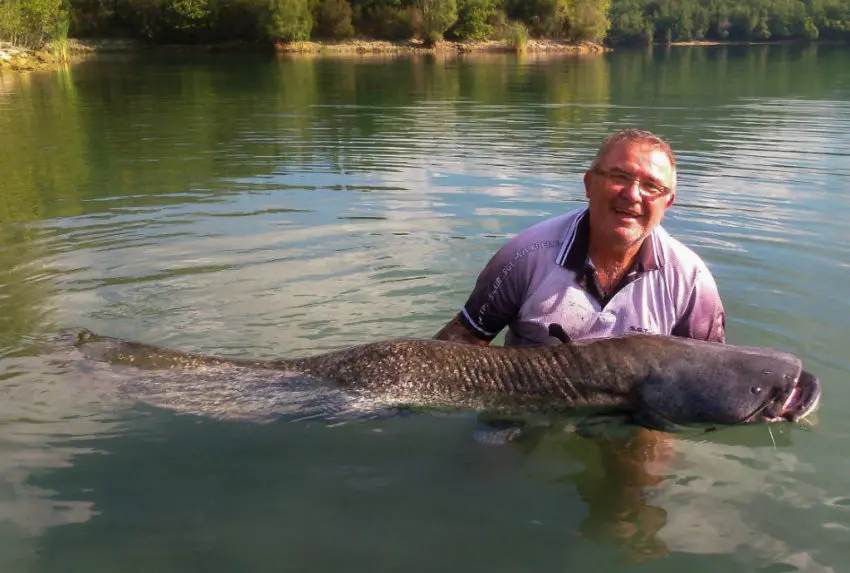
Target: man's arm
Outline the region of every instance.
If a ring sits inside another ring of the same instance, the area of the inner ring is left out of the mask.
[[[433,338],[479,345],[488,345],[516,316],[521,305],[531,271],[527,266],[536,264],[531,255],[536,254],[537,250],[523,247],[524,243],[521,236],[506,243],[493,255],[479,274],[472,290],[462,308]]]
[[[454,341],[485,346],[489,345],[490,341],[476,336],[474,330],[468,326],[460,319],[460,315],[455,315],[433,338],[440,340]]]
[[[704,268],[699,273],[687,306],[681,317],[672,330],[672,335],[716,342],[725,343],[726,313],[715,281],[708,269]]]
[[[615,525],[609,530],[617,544],[624,548],[630,561],[639,562],[666,555],[670,552],[658,534],[667,522],[666,512],[661,508],[653,505],[646,499],[645,490],[662,483],[676,454],[671,434],[640,428],[632,439],[623,440],[602,438],[597,440],[601,462],[605,470],[605,479],[600,485],[599,493],[590,501],[589,514],[586,521]]]

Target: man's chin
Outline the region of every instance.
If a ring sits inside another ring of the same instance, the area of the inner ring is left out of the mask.
[[[606,245],[616,248],[626,248],[640,242],[648,233],[645,221],[640,218],[628,217],[621,216],[616,212],[609,211],[606,216],[600,217],[599,231],[598,236],[603,237]]]
[[[611,229],[609,236],[613,244],[627,246],[638,243],[645,237],[645,229],[640,223],[632,222],[634,223],[624,225],[620,224]]]

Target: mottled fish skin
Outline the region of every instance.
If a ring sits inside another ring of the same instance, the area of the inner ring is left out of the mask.
[[[602,378],[594,377],[592,383],[584,379],[585,359],[578,346],[566,345],[530,348],[484,347],[427,339],[379,341],[303,358],[267,360],[249,360],[185,353],[138,342],[98,335],[89,331],[82,331],[78,336],[78,345],[91,357],[115,363],[122,363],[149,369],[196,368],[202,366],[237,366],[297,372],[321,382],[335,383],[382,402],[419,406],[500,410],[504,408],[548,411],[565,409],[583,405],[618,406],[625,404],[631,384],[624,378],[625,372],[610,372]],[[581,381],[577,387],[567,372]]]
[[[378,341],[309,357],[272,360],[245,360],[185,353],[82,331],[77,343],[89,357],[147,368],[190,368],[213,365],[229,365],[295,372],[314,379],[318,383],[332,383],[381,403],[434,408],[459,408],[508,413],[521,412],[558,413],[585,406],[624,411],[647,411],[664,422],[735,423],[769,406],[775,410],[781,402],[775,397],[789,395],[800,375],[802,364],[793,355],[769,349],[712,343],[677,337],[639,334],[534,347],[482,346],[428,339]]]
[[[350,348],[318,356],[275,362],[278,367],[305,373],[320,379],[329,380],[361,392],[379,395],[383,400],[402,401],[414,405],[499,410],[505,408],[531,410],[562,410],[579,406],[621,406],[627,402],[631,384],[626,380],[630,375],[626,371],[593,376],[589,381],[582,374],[586,357],[574,346],[528,348],[482,347],[454,342],[427,340],[397,340],[379,342]],[[631,375],[645,376],[645,370]]]

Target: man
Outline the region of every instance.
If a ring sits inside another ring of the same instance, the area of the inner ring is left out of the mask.
[[[555,344],[559,342],[549,335],[549,324],[559,324],[571,339],[611,336],[632,332],[664,333],[725,343],[725,311],[714,279],[702,259],[659,226],[668,208],[675,202],[677,181],[675,159],[668,143],[648,131],[630,129],[616,132],[604,140],[583,179],[589,206],[542,222],[524,231],[503,245],[485,266],[461,311],[439,331],[434,338],[488,345],[504,327],[508,328],[505,345]]]
[[[632,332],[670,334],[725,343],[725,311],[714,279],[702,259],[659,226],[668,208],[675,202],[677,181],[675,159],[669,145],[655,134],[640,130],[623,130],[606,137],[583,177],[588,207],[548,219],[520,233],[500,248],[480,273],[474,288],[460,312],[439,331],[435,338],[487,345],[507,326],[506,345],[556,344],[561,342],[549,335],[549,324],[558,324],[571,339],[611,336]],[[646,558],[666,554],[666,548],[654,535],[666,522],[664,511],[643,502],[643,488],[660,483],[674,454],[671,435],[640,429],[628,440],[600,438],[594,441],[606,471],[599,495],[579,487],[596,521],[611,522],[614,539],[628,549],[632,557]],[[580,447],[573,453],[584,460]]]

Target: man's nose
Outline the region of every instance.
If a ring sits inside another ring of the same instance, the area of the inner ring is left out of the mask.
[[[642,198],[641,195],[640,184],[640,180],[634,178],[630,183],[626,184],[620,191],[621,194],[629,199],[634,202],[640,202]]]

